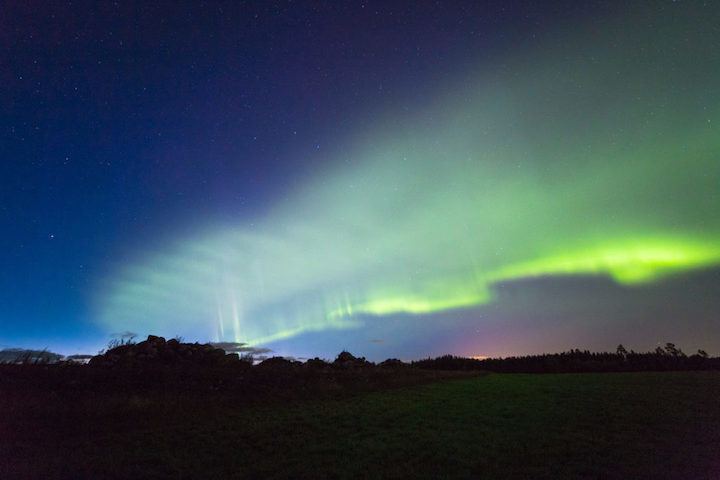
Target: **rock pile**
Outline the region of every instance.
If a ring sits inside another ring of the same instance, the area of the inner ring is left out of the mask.
[[[190,343],[180,343],[177,339],[166,340],[162,337],[149,335],[147,340],[134,344],[120,345],[90,359],[89,365],[107,367],[130,367],[144,365],[197,365],[210,366],[236,362],[239,362],[238,354],[226,354],[225,351],[208,344]]]
[[[203,366],[213,366],[233,364],[240,365],[250,368],[252,364],[241,359],[237,353],[226,354],[225,350],[209,344],[189,343],[182,343],[176,339],[166,340],[162,337],[149,335],[146,340],[138,343],[123,344],[110,349],[106,352],[92,357],[89,362],[90,367],[138,367],[154,365]],[[283,357],[271,357],[256,365],[260,371],[277,372],[291,372],[300,370],[320,372],[329,374],[333,371],[366,369],[376,366],[362,357],[357,357],[346,351],[342,351],[332,363],[316,358],[310,359],[303,363]],[[396,368],[408,365],[396,359],[388,359],[377,366],[387,368]]]
[[[366,367],[373,366],[373,364],[365,359],[365,357],[356,357],[347,351],[343,351],[337,357],[332,364],[333,367],[338,368],[342,368],[346,369],[351,368],[361,368]]]
[[[264,360],[258,364],[258,367],[265,369],[282,370],[286,370],[294,367],[295,365],[299,365],[299,362],[295,362],[279,356],[275,356]]]
[[[330,368],[330,364],[324,360],[317,357],[309,359],[305,362],[304,366],[307,370],[320,371],[326,371]]]
[[[405,363],[398,359],[394,358],[390,358],[380,363],[378,366],[384,368],[402,368],[407,366],[409,365]]]

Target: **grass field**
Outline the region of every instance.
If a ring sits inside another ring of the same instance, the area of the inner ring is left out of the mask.
[[[140,395],[75,404],[63,412],[40,406],[14,407],[15,423],[5,415],[1,448],[0,478],[513,478],[720,479],[720,372],[670,372],[662,373],[559,374],[553,375],[493,374],[350,396],[237,407],[226,398],[212,396],[146,398]]]

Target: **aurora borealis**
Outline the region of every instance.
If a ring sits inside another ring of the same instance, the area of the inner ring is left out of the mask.
[[[381,66],[389,88],[398,93],[346,109],[343,124],[302,149],[283,143],[267,168],[267,150],[235,152],[205,174],[201,148],[181,162],[147,172],[143,162],[156,162],[151,154],[126,161],[122,171],[143,170],[135,180],[122,179],[131,192],[195,175],[212,181],[193,190],[198,204],[186,209],[168,200],[141,234],[96,243],[93,255],[110,246],[81,296],[88,322],[97,333],[128,331],[205,340],[247,342],[293,356],[329,356],[345,347],[372,358],[417,358],[431,354],[508,355],[574,348],[612,349],[621,341],[642,351],[664,340],[719,353],[720,218],[720,7],[693,2],[665,2],[567,13],[539,12],[521,1],[511,8],[549,19],[537,32],[513,17],[500,22],[482,44],[503,46],[446,54],[454,59],[454,69],[438,75],[432,61],[411,81],[400,73],[404,66]],[[294,138],[302,128],[287,125],[280,99],[266,133],[249,126],[227,131],[226,143],[242,135],[254,142],[281,129]],[[300,102],[322,112],[340,106],[345,70],[339,68],[327,74],[339,85],[334,95],[309,97]],[[268,168],[270,178],[251,188],[241,171]],[[369,37],[347,33],[343,41],[382,53],[390,46],[365,45]],[[225,213],[239,195],[259,206],[243,213]],[[145,206],[118,192],[115,204],[141,213]],[[454,31],[441,29],[417,44],[456,45],[438,40]],[[410,17],[418,31],[434,22],[430,12]],[[486,12],[471,8],[470,21],[500,14],[489,6]],[[201,201],[209,191],[234,192],[212,201]],[[342,9],[325,12],[329,21],[350,14]],[[466,18],[460,10],[439,21]],[[287,98],[288,93],[279,86],[272,98]],[[505,41],[505,33],[516,29],[524,33]],[[391,80],[396,70],[406,85]],[[34,322],[3,317],[3,322]],[[393,20],[377,28],[395,28]]]

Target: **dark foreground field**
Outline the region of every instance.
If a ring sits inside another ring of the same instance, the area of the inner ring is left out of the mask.
[[[244,401],[237,390],[230,395],[214,389],[173,394],[100,391],[69,400],[66,393],[48,392],[41,400],[24,396],[16,382],[14,391],[1,392],[0,478],[490,478],[637,478],[720,479],[720,372],[670,372],[660,373],[560,374],[551,375],[491,374],[371,392],[325,392],[320,395],[289,396],[284,400]]]

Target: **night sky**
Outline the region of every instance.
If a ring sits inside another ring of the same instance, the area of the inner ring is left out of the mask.
[[[117,332],[184,337],[186,341],[229,341],[270,348],[278,355],[332,358],[344,348],[373,360],[441,355],[500,356],[580,349],[613,350],[619,343],[641,352],[671,341],[690,354],[699,348],[720,355],[720,3],[696,1],[616,2],[411,1],[241,2],[8,2],[0,19],[0,347],[44,348],[63,353],[95,353]]]

